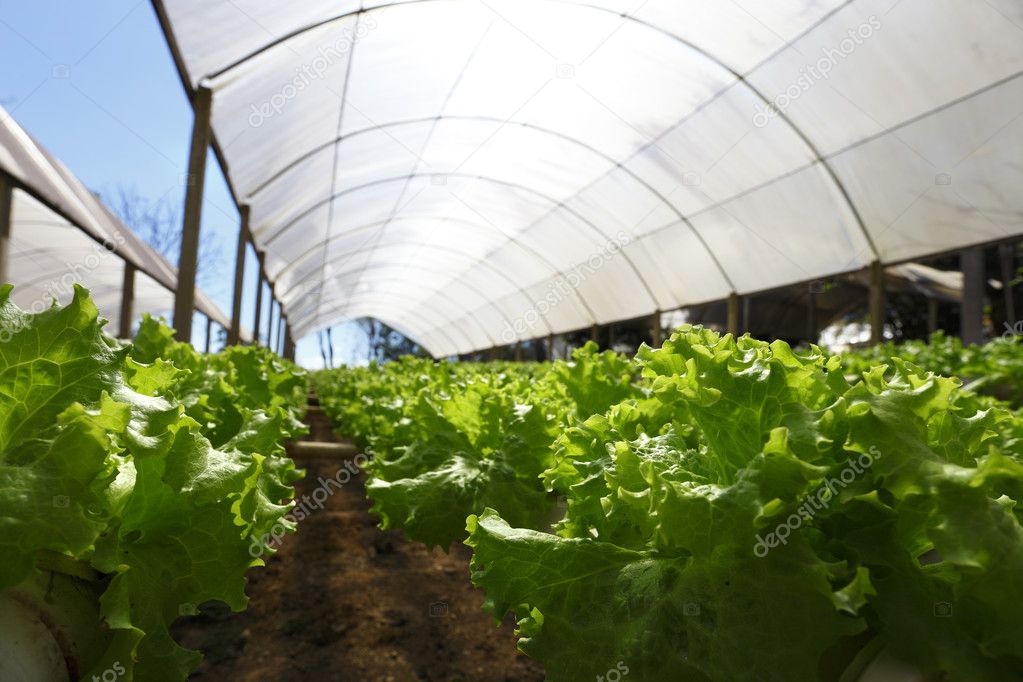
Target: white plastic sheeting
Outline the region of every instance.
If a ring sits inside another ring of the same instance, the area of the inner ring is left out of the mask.
[[[137,267],[133,311],[138,317],[143,313],[170,316],[177,277],[176,269],[120,222],[86,186],[20,127],[6,111],[0,108],[0,169],[15,181],[12,217],[9,271],[10,282],[16,286],[11,299],[25,309],[40,311],[56,300],[66,304],[71,298],[74,283],[88,288],[102,316],[111,322],[106,329],[113,334],[118,333],[125,261]],[[229,318],[201,291],[196,291],[196,309],[222,326],[229,327]]]
[[[251,229],[296,337],[341,320],[373,315],[408,334],[437,355],[454,354],[856,270],[875,260],[892,263],[1023,234],[1023,4],[1015,0],[776,0],[769,3],[749,0],[409,0],[405,2],[157,0],[169,39],[189,88],[205,85],[214,92],[213,126],[236,196],[251,207]]]
[[[66,305],[71,299],[75,283],[88,288],[101,315],[108,320],[107,331],[117,336],[120,323],[121,299],[125,261],[21,190],[15,190],[9,271],[11,282],[15,284],[11,300],[23,309],[38,313],[49,307],[54,300]],[[145,312],[168,317],[173,308],[174,294],[143,272],[136,272],[133,309],[138,314]]]

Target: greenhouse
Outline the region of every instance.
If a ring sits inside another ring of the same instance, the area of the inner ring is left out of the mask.
[[[252,680],[974,682],[1023,680],[1023,324],[1018,301],[1023,272],[1023,5],[1012,0],[637,0],[244,0],[115,0],[98,8],[58,1],[0,7],[0,516],[0,680]]]

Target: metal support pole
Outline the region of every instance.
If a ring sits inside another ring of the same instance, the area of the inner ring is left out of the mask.
[[[657,310],[652,315],[651,321],[652,345],[655,348],[659,348],[663,342],[663,333],[661,321],[661,311]]]
[[[191,342],[192,318],[195,305],[195,287],[207,153],[211,138],[210,124],[212,101],[212,91],[201,84],[196,91],[193,102],[194,120],[189,158],[183,222],[173,322],[176,332],[178,341]]]
[[[274,327],[275,300],[272,287],[270,287],[270,296],[268,302],[268,310],[266,330],[266,347],[271,350],[273,349],[272,331]]]
[[[284,337],[285,331],[285,319],[283,312],[280,308],[280,303],[278,303],[279,313],[277,332],[277,343],[275,347],[275,350],[278,354],[283,356],[285,343]]]
[[[868,304],[871,333],[871,344],[880,344],[883,340],[883,331],[885,307],[884,274],[884,268],[880,261],[873,261],[870,266],[870,281],[868,299]]]
[[[964,344],[979,344],[983,342],[983,318],[985,275],[984,248],[980,247],[973,247],[962,251],[960,258],[961,269],[963,274],[963,287],[961,309],[961,337]]]
[[[516,362],[523,362],[523,343],[524,342],[520,341],[515,344],[514,358]]]
[[[595,343],[599,345],[599,326],[597,323],[593,323],[591,330],[591,340]]]
[[[1015,266],[1014,259],[1016,244],[1004,244],[999,246],[999,258],[1001,271],[1003,298],[1006,320],[1013,329],[1017,320],[1014,299],[1014,288],[1011,283],[1015,278]]]
[[[130,339],[134,314],[135,280],[136,269],[134,265],[125,260],[124,266],[122,286],[122,294],[119,323],[119,338],[124,339]]]
[[[291,361],[295,361],[295,343],[292,337],[292,331],[291,333],[290,323],[285,323],[284,357]]]
[[[253,345],[259,345],[259,334],[262,309],[263,283],[262,273],[258,270],[257,275],[257,288],[255,306],[255,311],[253,327]]]
[[[232,308],[231,326],[229,330],[227,341],[228,345],[236,345],[240,342],[241,334],[241,313],[246,253],[249,236],[249,227],[250,207],[242,204],[239,208],[240,216],[240,223],[237,243],[235,272]]]
[[[547,350],[548,360],[552,362],[555,360],[554,351],[554,335],[549,333],[547,340]]]
[[[206,323],[206,331],[205,348],[204,352],[209,355],[211,349],[212,325],[213,321],[207,314]]]
[[[727,299],[727,312],[726,331],[734,336],[739,336],[739,298],[736,292],[732,292]]]
[[[0,284],[8,283],[10,278],[9,269],[11,227],[13,218],[13,192],[14,186],[12,180],[5,174],[0,171]]]
[[[934,334],[938,329],[938,315],[939,313],[938,300],[934,298],[928,298],[927,301],[928,327],[928,334]]]
[[[817,309],[816,294],[811,288],[807,293],[807,338],[810,343],[816,343],[818,335],[817,326]]]

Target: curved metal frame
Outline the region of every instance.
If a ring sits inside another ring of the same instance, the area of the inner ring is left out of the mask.
[[[425,272],[434,273],[449,274],[448,270],[444,269],[432,268],[410,263],[374,263],[365,265],[361,268],[352,269],[335,275],[335,279],[339,277],[345,277],[356,272],[388,268],[416,269]],[[442,290],[438,289],[429,293],[442,298],[457,310],[463,308],[458,302],[451,298]],[[487,303],[484,307],[493,308],[509,327],[513,327],[513,323],[493,301]],[[520,289],[515,289],[526,301],[530,301],[529,297]],[[485,328],[481,324],[481,329],[487,337],[493,340]],[[554,328],[545,322],[548,331]],[[322,280],[321,285],[326,284],[326,280]],[[451,321],[446,317],[443,321]],[[297,310],[304,310],[300,306]],[[316,289],[315,285],[310,291]]]
[[[340,260],[362,253],[372,253],[376,250],[399,247],[414,246],[421,248],[430,248],[463,257],[472,265],[481,265],[510,284],[515,292],[523,296],[527,301],[531,300],[524,290],[503,272],[484,260],[476,260],[467,254],[452,248],[424,243],[411,244],[407,243],[396,243],[381,247],[371,247],[339,255],[331,260],[326,260],[324,267],[331,265]],[[316,275],[322,275],[322,269],[306,276],[291,287],[296,289],[304,286]],[[407,261],[402,263],[379,263],[379,267],[411,267],[411,263]],[[332,275],[332,281],[337,282],[339,277],[343,277],[353,272],[350,270]],[[548,330],[554,329],[545,319],[545,325]],[[362,267],[363,271],[370,267],[369,262]],[[506,322],[511,322],[502,314]],[[439,270],[439,272],[449,272],[446,270]],[[491,306],[500,311],[492,303]],[[308,294],[304,294],[299,294],[300,297]],[[322,281],[326,282],[326,277]]]
[[[604,240],[610,241],[611,237],[589,220],[573,209],[540,191],[520,184],[486,176],[457,173],[445,173],[446,177],[488,182],[531,194],[558,208],[562,208]],[[383,184],[406,180],[410,176],[404,175],[391,178],[380,179],[344,190],[310,207],[302,214],[293,219],[282,231],[301,218],[342,196]],[[657,299],[645,278],[628,255],[619,251],[643,286],[653,306],[658,306]],[[527,247],[513,237],[508,237],[509,241],[516,243],[539,258],[544,257],[534,250]],[[596,316],[592,314],[592,309],[587,303],[585,306],[593,319],[596,324]],[[436,174],[416,174],[412,177],[428,177]],[[559,269],[557,274],[565,274]],[[550,212],[541,217],[549,216]],[[580,294],[580,301],[584,300]]]
[[[368,267],[374,269],[380,269],[386,267],[400,267],[407,270],[419,270],[423,272],[436,273],[440,273],[444,274],[446,271],[415,264],[379,263]],[[459,304],[446,295],[441,289],[430,293],[436,295],[442,298],[455,308],[460,308]],[[503,319],[510,324],[510,322],[500,309],[495,306],[492,302],[488,306],[494,308]],[[486,328],[477,323],[484,335],[493,342],[494,341]],[[355,271],[342,273],[343,276]],[[450,321],[446,316],[443,321]],[[326,283],[324,280],[321,285]]]
[[[437,332],[444,337],[446,341],[454,347],[459,347],[459,344],[439,326],[431,326],[429,319],[425,317],[414,309],[410,309],[401,311],[401,315],[417,319],[423,328],[419,329],[407,325],[403,323],[404,330],[398,329],[406,336],[414,340],[418,334],[423,334]],[[460,335],[464,341],[470,345],[474,345],[471,338],[465,334],[462,330],[458,330]],[[347,320],[355,320],[361,316],[347,316]],[[399,295],[395,294],[393,300],[399,300]],[[362,294],[358,294],[352,298],[356,299]],[[390,324],[393,326],[397,329],[396,325]]]
[[[662,34],[696,52],[726,71],[746,87],[764,104],[771,105],[765,96],[740,73],[707,51],[673,32],[644,20],[607,8],[573,0],[554,0],[571,6],[609,13]],[[859,211],[837,173],[806,133],[800,128],[783,112],[778,112],[778,116],[804,143],[814,158],[815,162],[821,164],[841,196],[873,254],[875,260],[879,259],[879,253]],[[223,75],[232,69],[293,38],[306,32],[352,16],[360,16],[364,13],[387,9],[403,5],[419,4],[438,0],[410,0],[409,2],[390,4],[341,13],[299,28],[245,55],[208,77],[215,78]],[[707,250],[721,274],[731,287],[731,282],[718,260],[688,219],[679,214],[682,220],[694,233]],[[651,299],[656,302],[656,298],[642,275],[627,257],[631,266],[644,285]],[[829,11],[819,23],[831,17],[853,0]],[[651,143],[679,125],[691,115],[690,114],[668,128]],[[799,39],[799,35],[788,41],[783,49]],[[650,146],[646,145],[633,152],[633,156]]]
[[[719,67],[749,89],[751,93],[767,107],[771,107],[771,101],[742,74],[711,53],[675,33],[645,20],[604,7],[574,0],[553,0],[562,4],[611,14],[661,34],[685,46]],[[291,39],[306,32],[355,15],[430,2],[450,2],[459,0],[410,0],[406,2],[384,5],[341,13],[298,29],[269,43],[241,58],[208,77],[212,80],[223,75],[234,68]],[[817,162],[824,167],[852,213],[863,236],[871,249],[875,260],[879,259],[879,253],[859,211],[852,200],[850,194],[831,165],[804,131],[782,111],[778,111],[778,117],[802,140]],[[677,123],[666,130],[675,129],[681,123]],[[636,151],[633,155],[650,146],[648,145]],[[786,47],[793,43],[787,42]]]

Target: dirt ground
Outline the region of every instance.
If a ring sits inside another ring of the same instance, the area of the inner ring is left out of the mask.
[[[172,634],[184,646],[202,651],[206,659],[191,679],[224,682],[315,680],[529,682],[543,679],[543,667],[516,651],[512,620],[506,620],[499,629],[481,609],[483,593],[473,588],[469,579],[469,549],[457,544],[449,555],[405,540],[400,533],[379,531],[365,495],[361,473],[326,500],[325,506],[300,523],[298,533],[288,536],[264,568],[250,570],[248,593],[250,601],[248,611],[236,615],[221,605],[204,606],[199,616],[177,621]],[[346,462],[320,458],[298,461],[308,474],[298,487],[298,498],[318,488],[317,477],[333,477]],[[316,440],[333,439],[323,413],[313,412],[309,418]]]

